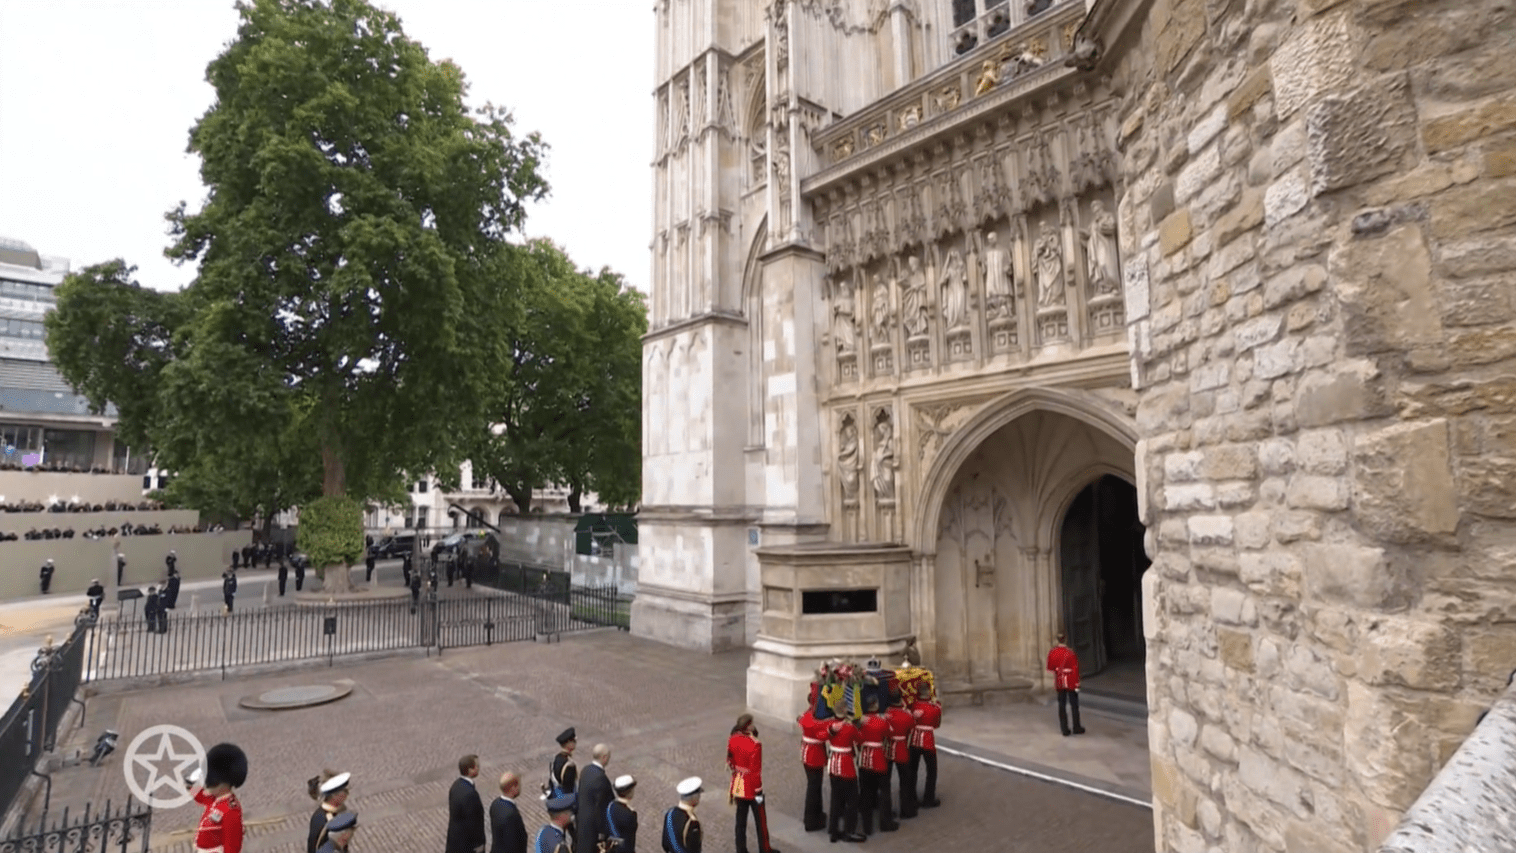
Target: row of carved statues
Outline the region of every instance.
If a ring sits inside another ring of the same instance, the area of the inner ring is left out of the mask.
[[[893,502],[896,495],[896,472],[899,466],[893,420],[889,413],[883,410],[877,413],[873,429],[873,445],[870,457],[871,462],[870,483],[875,499],[884,502]],[[858,501],[861,484],[862,457],[859,428],[852,416],[845,416],[840,428],[837,464],[842,496],[845,504],[854,504]]]
[[[985,316],[991,323],[1012,321],[1022,289],[1015,276],[1011,251],[994,228],[986,233],[971,232],[967,241],[968,257],[955,245],[943,253],[932,244],[939,313],[946,332],[970,328],[975,302],[972,292],[971,271],[983,284]],[[906,254],[904,270],[899,257],[892,257],[888,274],[873,274],[869,298],[869,326],[872,339],[878,343],[891,340],[892,326],[898,321],[908,340],[927,337],[930,323],[929,277],[919,253]],[[1119,294],[1121,279],[1116,218],[1100,199],[1092,201],[1089,227],[1082,230],[1086,279],[1092,297]],[[1030,266],[1039,311],[1061,308],[1066,303],[1065,253],[1059,226],[1045,219],[1030,250]],[[855,270],[852,275],[834,281],[832,308],[832,340],[839,355],[857,351],[860,329],[857,314],[857,294],[863,274]],[[900,312],[897,318],[891,294],[900,292]]]

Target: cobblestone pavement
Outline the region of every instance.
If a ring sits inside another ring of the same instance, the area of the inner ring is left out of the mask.
[[[690,774],[705,778],[708,791],[700,810],[710,851],[733,851],[733,812],[725,803],[724,743],[733,719],[743,711],[746,652],[706,656],[644,641],[613,631],[592,631],[551,644],[524,642],[348,665],[126,692],[106,692],[89,699],[86,724],[59,740],[62,753],[88,749],[102,728],[121,731],[122,752],[136,732],[153,724],[172,723],[191,729],[207,746],[228,739],[246,748],[253,770],[241,797],[246,806],[251,850],[298,853],[312,807],[304,781],[325,768],[354,772],[352,805],[364,818],[355,843],[357,851],[440,851],[446,832],[446,790],[456,774],[456,758],[472,752],[481,755],[480,791],[489,799],[503,770],[522,773],[526,790],[536,791],[557,748],[552,737],[568,725],[578,727],[582,765],[597,741],[612,745],[611,774],[631,773],[639,779],[636,802],[644,826],[652,826],[674,799],[673,785]],[[896,833],[872,837],[865,848],[872,852],[968,850],[1148,852],[1154,850],[1151,812],[944,755],[940,767],[941,809],[927,810]],[[761,721],[767,756],[765,779],[775,844],[785,851],[837,851],[822,834],[801,832],[803,777],[798,763],[799,735],[791,721]],[[102,768],[69,767],[54,774],[53,811],[129,796],[118,751]],[[352,695],[333,704],[310,709],[254,712],[239,707],[238,700],[278,686],[327,683],[341,677],[356,683]],[[186,853],[198,811],[191,806],[154,815],[154,849]],[[546,819],[537,798],[523,794],[525,818],[532,833]],[[659,849],[654,830],[645,828],[642,850]]]

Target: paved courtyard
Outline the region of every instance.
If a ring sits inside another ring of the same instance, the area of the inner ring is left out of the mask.
[[[249,754],[253,771],[243,792],[252,850],[299,852],[312,805],[304,781],[325,768],[354,772],[353,807],[364,817],[356,844],[359,851],[441,850],[446,826],[446,794],[461,754],[481,754],[481,790],[489,798],[502,771],[514,770],[535,792],[556,749],[552,736],[570,724],[578,728],[583,764],[596,741],[612,744],[612,774],[632,773],[640,780],[636,800],[644,825],[651,825],[674,798],[673,785],[688,774],[705,777],[709,793],[700,810],[711,851],[732,851],[732,810],[725,804],[724,743],[733,719],[743,711],[746,652],[702,656],[605,630],[565,636],[560,644],[517,643],[294,671],[272,675],[131,691],[106,691],[89,699],[86,724],[59,742],[62,751],[86,750],[107,726],[122,732],[122,751],[135,732],[158,723],[186,726],[208,745],[225,739],[241,744]],[[1058,738],[1045,707],[974,708],[946,714],[943,736],[961,747],[992,727],[1002,733],[978,761],[946,754],[941,758],[940,809],[926,810],[897,833],[871,837],[866,850],[1153,851],[1152,816],[1149,810],[998,769],[992,764],[1032,749],[1032,766],[1058,762],[1061,749],[1082,775],[1116,786],[1148,787],[1133,769],[1146,762],[1146,751],[1134,744],[1140,724],[1091,717],[1087,738]],[[803,833],[800,824],[803,777],[798,763],[799,735],[790,721],[762,721],[771,822],[777,846],[788,851],[832,850],[824,833]],[[69,767],[54,774],[53,810],[129,796],[118,753],[103,768]],[[353,694],[329,706],[291,711],[248,711],[237,700],[279,686],[328,683],[338,678],[354,682]],[[188,853],[196,809],[187,807],[154,815],[154,849]],[[535,796],[525,797],[525,816],[532,831],[546,819]],[[656,837],[642,842],[642,849],[658,850]]]

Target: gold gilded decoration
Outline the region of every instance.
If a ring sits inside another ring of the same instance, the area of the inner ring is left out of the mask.
[[[1046,39],[1042,36],[1035,36],[1027,42],[1025,52],[1032,57],[1041,62],[1047,58],[1048,52],[1048,45]]]
[[[1071,52],[1074,45],[1076,32],[1079,30],[1080,21],[1071,21],[1064,26],[1062,33],[1062,42],[1065,52]]]

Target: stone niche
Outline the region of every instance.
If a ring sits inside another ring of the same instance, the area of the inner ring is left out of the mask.
[[[911,564],[909,547],[891,545],[819,543],[758,549],[762,598],[761,624],[748,671],[747,704],[753,712],[789,721],[804,709],[813,675],[822,662],[838,657],[861,663],[875,657],[888,665],[900,659],[911,636]]]

